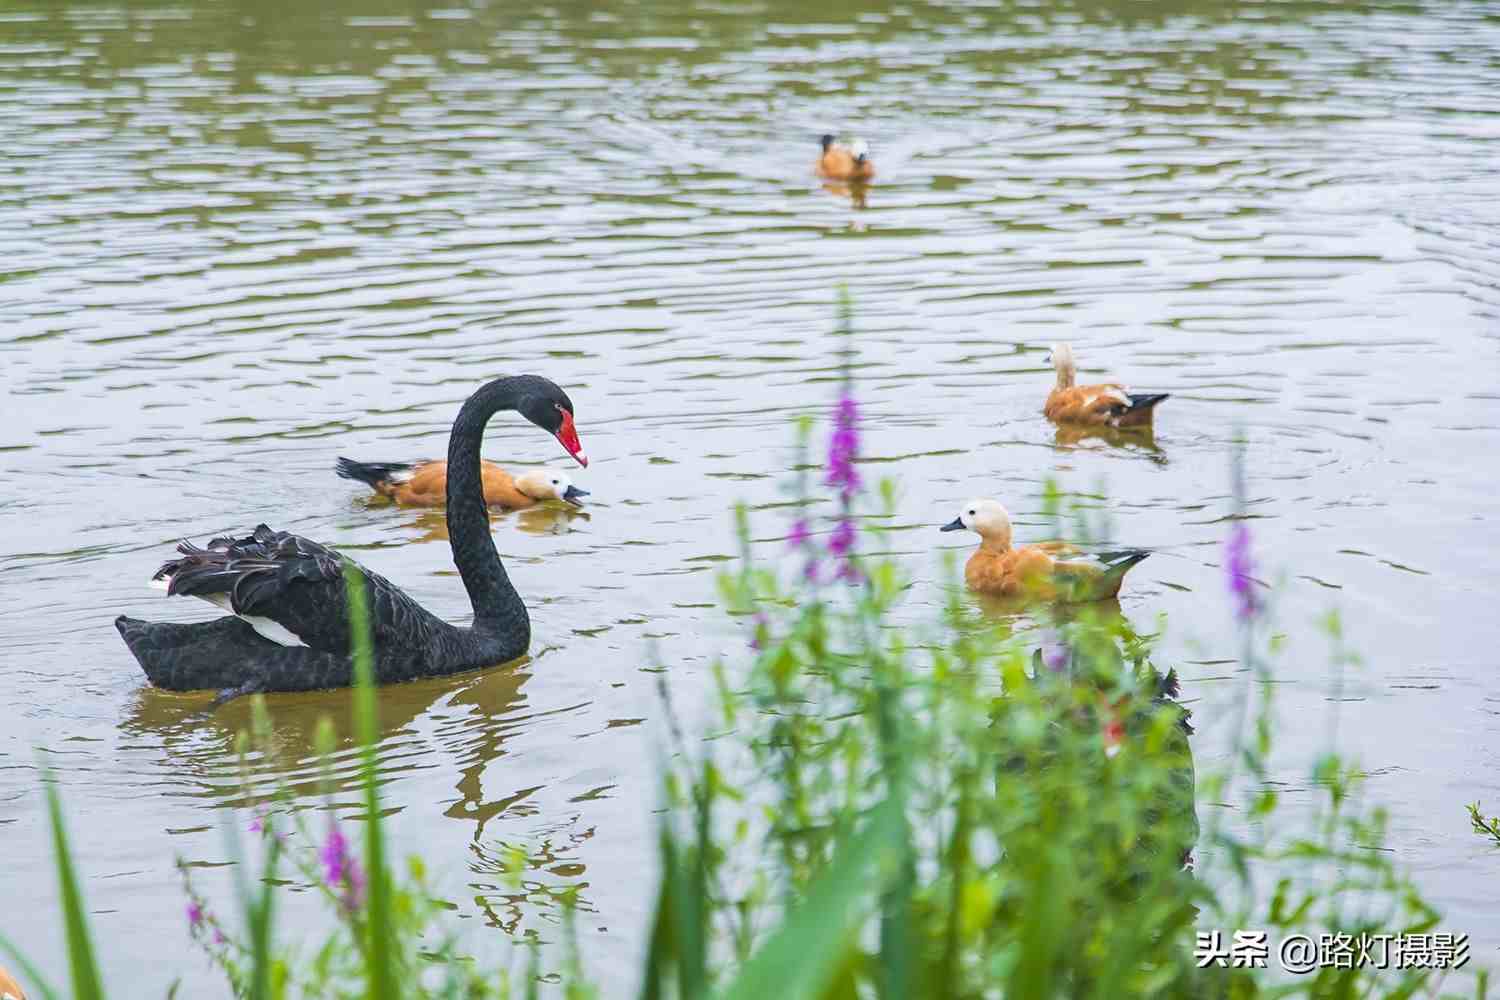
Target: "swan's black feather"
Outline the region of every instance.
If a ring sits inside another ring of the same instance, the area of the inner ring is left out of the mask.
[[[181,557],[164,564],[155,577],[169,579],[168,593],[206,597],[213,594],[227,594],[234,613],[267,618],[287,629],[311,649],[344,654],[350,652],[343,557],[327,547],[299,535],[276,531],[261,523],[249,536],[215,538],[204,548],[185,542],[178,546]],[[364,577],[377,641],[380,645],[421,649],[448,627],[387,580],[351,562]]]

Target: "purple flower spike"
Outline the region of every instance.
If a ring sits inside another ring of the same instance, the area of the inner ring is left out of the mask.
[[[336,825],[331,825],[329,839],[320,852],[320,859],[323,865],[325,882],[330,889],[343,889],[343,902],[346,909],[351,912],[361,906],[364,880],[356,860],[349,850],[347,840]]]
[[[828,551],[835,559],[845,559],[853,549],[855,540],[855,529],[852,520],[846,517],[840,519],[829,538],[828,545]]]
[[[1237,620],[1247,623],[1257,615],[1260,605],[1252,576],[1253,566],[1250,550],[1251,539],[1248,524],[1238,520],[1233,526],[1226,544],[1225,565],[1230,593],[1234,600]]]
[[[205,914],[202,906],[198,901],[192,900],[187,904],[186,911],[187,919],[191,930],[196,931],[203,925],[205,918]]]
[[[793,524],[787,538],[788,547],[796,549],[807,545],[810,539],[810,532],[808,524],[805,518],[798,518]]]
[[[1059,673],[1064,671],[1068,668],[1071,657],[1071,651],[1065,639],[1058,632],[1052,631],[1045,635],[1042,646],[1042,662],[1048,670],[1054,673]]]
[[[837,404],[834,417],[834,430],[830,438],[825,484],[837,488],[846,504],[861,488],[861,479],[854,464],[859,452],[858,409],[856,401],[846,391]]]

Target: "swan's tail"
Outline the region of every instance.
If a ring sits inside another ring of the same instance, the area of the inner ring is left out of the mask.
[[[408,463],[361,463],[345,457],[338,457],[336,465],[336,474],[341,477],[362,482],[379,491],[399,480],[401,474],[409,471],[413,466]]]
[[[235,687],[245,682],[249,659],[277,647],[257,634],[249,624],[234,616],[203,623],[161,623],[144,621],[121,615],[115,619],[116,627],[152,685],[169,690],[188,690]]]
[[[253,626],[240,617],[230,616],[203,623],[157,623],[119,616],[114,624],[153,686],[173,691],[219,690],[221,699],[257,691],[295,691],[348,686],[353,683],[352,660],[341,652],[311,649],[304,646],[284,646],[259,634]]]
[[[1118,426],[1137,426],[1151,422],[1155,408],[1159,403],[1168,398],[1170,394],[1128,394],[1129,405],[1127,410],[1118,417]]]

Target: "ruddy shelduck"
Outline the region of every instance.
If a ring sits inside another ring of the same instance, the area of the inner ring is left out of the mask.
[[[447,461],[433,460],[411,463],[363,463],[340,457],[335,468],[340,477],[361,481],[372,487],[377,494],[388,497],[404,506],[442,506],[445,502],[447,478]],[[514,476],[493,463],[481,461],[481,472],[484,498],[488,506],[514,510],[525,509],[548,500],[558,500],[581,508],[581,498],[590,494],[573,485],[567,473],[551,469],[536,469]]]
[[[19,984],[4,968],[0,966],[0,1000],[26,1000],[26,995]]]
[[[857,139],[848,144],[836,142],[833,134],[824,134],[820,140],[822,151],[815,168],[818,176],[831,180],[865,182],[871,180],[876,175],[873,163],[869,158],[868,145],[862,140]]]
[[[1151,425],[1155,406],[1170,394],[1132,394],[1116,383],[1101,383],[1083,386],[1075,385],[1076,367],[1071,347],[1061,342],[1052,348],[1049,359],[1056,371],[1056,385],[1048,395],[1043,413],[1053,423],[1118,428],[1142,427]]]
[[[1150,554],[1141,550],[1126,550],[1088,555],[1067,543],[1053,542],[1013,547],[1011,520],[1005,507],[993,499],[976,499],[968,501],[954,520],[940,527],[941,531],[969,530],[978,533],[982,541],[965,566],[965,580],[968,588],[978,593],[1007,597],[1019,597],[1077,602],[1107,599],[1117,596],[1125,573]]]

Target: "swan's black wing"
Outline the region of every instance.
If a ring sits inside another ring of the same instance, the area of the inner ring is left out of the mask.
[[[343,557],[329,548],[295,534],[274,531],[262,524],[244,538],[216,537],[204,548],[185,542],[177,547],[182,557],[166,562],[153,578],[168,580],[168,593],[198,596],[220,604],[226,596],[229,607],[238,615],[268,618],[285,628],[311,649],[345,655],[351,651]],[[363,575],[376,644],[383,648],[423,649],[436,632],[449,627],[381,576],[353,564]]]

